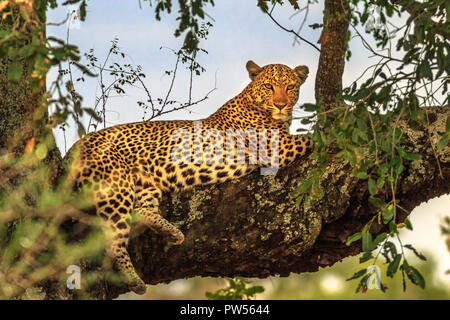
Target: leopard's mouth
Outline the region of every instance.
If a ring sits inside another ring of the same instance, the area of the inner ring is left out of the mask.
[[[272,117],[277,120],[288,121],[291,119],[291,115],[275,111],[273,112],[272,113]]]

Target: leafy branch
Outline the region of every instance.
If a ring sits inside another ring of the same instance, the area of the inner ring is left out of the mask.
[[[421,161],[420,155],[414,152],[414,146],[405,144],[406,131],[401,123],[406,120],[412,127],[423,128],[435,156],[441,179],[443,175],[437,151],[448,146],[450,135],[450,121],[446,122],[445,131],[437,140],[430,137],[429,129],[431,125],[426,107],[429,100],[448,109],[449,98],[446,93],[449,75],[448,44],[449,30],[436,25],[435,21],[442,21],[446,6],[444,1],[437,1],[431,6],[416,2],[407,4],[410,15],[404,26],[389,29],[388,18],[405,10],[402,5],[384,1],[375,3],[368,1],[351,1],[351,19],[353,29],[371,54],[380,60],[362,73],[373,67],[373,74],[361,84],[362,76],[338,94],[334,106],[325,106],[320,103],[304,105],[304,109],[312,114],[302,118],[302,124],[312,125],[315,149],[311,157],[317,161],[317,169],[312,171],[301,185],[292,194],[296,199],[296,205],[311,206],[312,201],[321,199],[325,194],[321,189],[321,179],[326,173],[326,168],[331,154],[336,154],[336,160],[352,166],[354,178],[367,181],[368,200],[377,212],[361,231],[349,237],[347,244],[361,239],[363,254],[361,263],[373,259],[375,263],[379,254],[374,257],[371,252],[382,242],[382,255],[389,258],[388,276],[394,276],[397,270],[401,270],[404,282],[405,277],[423,288],[426,284],[419,271],[407,261],[403,249],[413,251],[420,259],[425,259],[410,245],[402,245],[398,230],[401,225],[413,229],[408,218],[403,222],[398,221],[398,210],[404,211],[396,196],[398,192],[398,181],[412,162]],[[362,278],[357,290],[364,289],[369,276],[366,270],[361,270],[356,278]],[[376,47],[371,46],[358,29],[358,25],[365,27],[365,31],[375,39]],[[387,238],[396,238],[400,244],[401,253],[394,252],[395,244]],[[398,40],[395,48],[402,57],[396,57],[392,54],[393,40]],[[373,237],[372,232],[378,232],[383,224],[388,230]],[[379,22],[372,19],[374,9],[379,15]],[[399,31],[403,31],[403,37],[397,38]],[[372,224],[378,224],[377,228],[371,228]],[[437,94],[442,88],[442,95]],[[357,7],[362,3],[364,8]]]

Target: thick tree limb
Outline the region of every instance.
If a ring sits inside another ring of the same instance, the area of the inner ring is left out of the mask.
[[[330,266],[346,257],[358,254],[361,246],[359,242],[346,247],[345,242],[348,236],[361,230],[364,224],[376,213],[376,209],[368,202],[367,180],[360,180],[351,175],[351,165],[335,161],[332,156],[326,172],[320,180],[325,193],[324,198],[309,205],[302,204],[298,209],[289,195],[315,165],[313,160],[305,158],[280,171],[276,176],[262,176],[257,172],[238,180],[217,185],[198,188],[177,194],[163,196],[162,210],[167,219],[179,226],[186,236],[185,242],[179,246],[169,246],[164,238],[148,230],[138,229],[130,243],[129,249],[136,268],[148,284],[166,283],[176,279],[200,276],[233,277],[238,276],[263,278],[272,275],[288,276],[292,272],[296,273],[317,271],[321,267]],[[406,149],[422,154],[422,160],[405,163],[405,168],[399,180],[396,198],[400,205],[409,211],[422,202],[450,192],[450,147],[437,152],[435,145],[445,129],[445,121],[449,114],[449,107],[428,108],[431,142],[424,128],[418,129],[409,128],[404,120],[401,125],[406,133]],[[112,298],[127,291],[126,287],[116,287],[100,283],[94,294],[97,298]],[[371,232],[380,233],[385,226],[374,223]],[[377,195],[389,200],[391,196],[387,190]],[[399,211],[399,221],[403,220],[407,213]],[[443,177],[439,173],[439,162]]]

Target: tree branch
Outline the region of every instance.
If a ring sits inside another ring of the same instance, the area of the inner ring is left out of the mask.
[[[303,41],[307,43],[313,47],[318,51],[320,52],[321,50],[316,45],[299,35],[298,33],[291,29],[288,29],[283,26],[272,16],[270,12],[267,12],[267,14],[274,23],[279,27],[285,31],[293,34],[298,38]]]

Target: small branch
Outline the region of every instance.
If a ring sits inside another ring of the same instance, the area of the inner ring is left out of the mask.
[[[369,50],[375,56],[381,57],[382,58],[387,59],[391,61],[395,61],[401,63],[403,63],[403,60],[395,58],[389,55],[389,56],[384,55],[373,49],[372,47],[365,39],[353,24],[351,24],[352,27],[355,32],[360,38],[365,48]]]
[[[165,107],[166,105],[171,92],[173,88],[174,83],[176,76],[178,66],[180,58],[180,56],[178,56],[177,59],[174,69],[172,78],[171,83],[167,92],[165,99],[161,108],[161,112]]]
[[[189,108],[188,107],[196,105],[208,99],[210,94],[217,89],[216,85],[216,81],[214,87],[214,88],[207,92],[205,96],[202,98],[198,100],[193,102],[189,101],[188,103],[182,104],[178,102],[181,106],[172,108],[173,109],[163,111],[163,109],[158,110],[157,113],[152,115],[153,116],[148,119],[144,121],[150,121],[159,116],[169,113],[185,109]]]
[[[318,51],[321,52],[320,48],[315,45],[311,42],[307,40],[301,36],[296,32],[292,29],[288,29],[283,26],[273,17],[271,13],[267,12],[267,14],[274,23],[279,27],[285,31],[293,34],[301,40],[307,43],[313,47]]]

